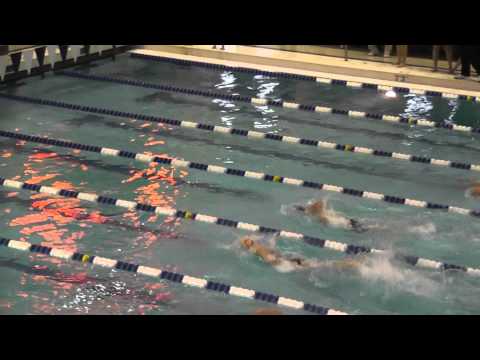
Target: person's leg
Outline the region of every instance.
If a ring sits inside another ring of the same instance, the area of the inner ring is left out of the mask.
[[[476,80],[480,81],[480,61],[474,59],[473,61],[472,59],[472,64],[471,64],[476,73]]]
[[[453,74],[454,70],[453,69],[453,49],[451,45],[445,45],[444,47],[444,51],[445,51],[448,63],[449,69],[449,73],[452,74]]]
[[[461,65],[460,50],[458,45],[450,45],[451,50],[452,54],[452,63],[453,61],[452,68],[452,74],[455,74],[458,69],[460,66]]]
[[[462,62],[461,75],[464,77],[470,77],[471,72],[470,67],[471,69],[471,54],[470,50],[468,46],[462,46],[461,49],[461,64]]]
[[[433,45],[433,51],[432,55],[433,61],[433,72],[437,72],[438,68],[438,64],[439,50],[439,45]]]
[[[407,45],[397,45],[398,60],[397,63],[400,67],[402,67],[406,65],[407,51]]]
[[[476,47],[473,49],[472,64],[472,65],[475,70],[477,74],[477,77],[480,78],[480,48]]]
[[[392,49],[393,45],[385,45],[384,53],[384,57],[391,57]]]
[[[402,52],[403,50],[402,57],[402,61],[404,66],[408,65],[407,64],[408,50],[408,45],[403,45],[403,47]]]
[[[368,55],[371,56],[377,56],[381,53],[380,52],[377,46],[375,45],[368,45],[369,52]]]

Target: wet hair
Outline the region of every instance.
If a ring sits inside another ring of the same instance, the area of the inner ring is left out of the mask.
[[[243,246],[249,249],[254,245],[254,241],[250,238],[246,237],[248,238],[242,238],[240,241]]]

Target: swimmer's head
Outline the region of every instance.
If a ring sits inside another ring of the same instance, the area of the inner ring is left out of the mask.
[[[472,197],[476,198],[480,197],[480,184],[477,183],[468,190],[469,195]]]
[[[253,246],[255,242],[250,238],[246,237],[247,238],[242,238],[240,241],[241,244],[244,248],[249,249]]]
[[[318,200],[320,201],[316,201],[307,207],[306,210],[309,214],[321,214],[324,212],[325,208],[325,204],[324,200]]]

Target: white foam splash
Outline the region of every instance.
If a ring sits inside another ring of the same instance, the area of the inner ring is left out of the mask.
[[[286,273],[291,272],[297,270],[297,267],[292,264],[291,262],[287,261],[281,261],[281,263],[273,267],[276,269],[276,270],[282,273]]]
[[[426,224],[414,226],[409,227],[408,230],[409,232],[424,235],[429,235],[435,233],[436,233],[436,226],[432,223],[426,223]]]
[[[397,267],[391,262],[390,258],[382,256],[376,257],[368,257],[359,267],[360,276],[367,281],[376,282],[380,281],[384,283],[388,286],[387,290],[400,291],[404,291],[412,293],[416,295],[430,297],[439,293],[441,285],[440,283],[434,281],[421,272],[410,269]]]
[[[341,228],[350,228],[350,220],[343,216],[338,213],[332,209],[328,209],[325,211],[328,222],[332,227]],[[325,205],[328,206],[328,204]]]

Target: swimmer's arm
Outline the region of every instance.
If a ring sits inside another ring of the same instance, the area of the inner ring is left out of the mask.
[[[315,216],[319,222],[325,225],[328,225],[329,224],[329,220],[327,216],[323,214],[318,214]]]
[[[262,246],[258,246],[255,250],[256,254],[261,257],[264,261],[270,264],[274,264],[278,262],[279,256],[273,251],[266,248]]]
[[[340,260],[336,262],[335,263],[335,267],[338,269],[357,269],[361,266],[361,262],[355,259],[349,258],[345,258],[347,259]]]
[[[280,237],[280,233],[278,232],[268,238],[268,245],[272,248],[276,248],[276,244],[279,237]]]

